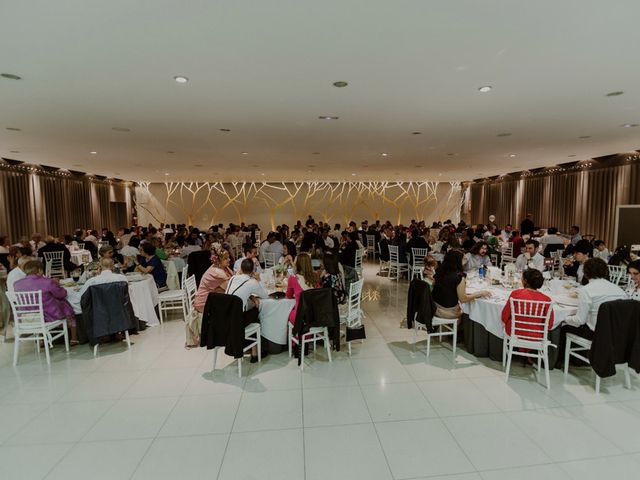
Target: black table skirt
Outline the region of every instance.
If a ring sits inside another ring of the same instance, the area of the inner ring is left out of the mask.
[[[464,314],[462,318],[462,325],[465,349],[470,353],[478,357],[488,357],[493,360],[502,362],[503,352],[503,340],[487,331],[482,324],[472,321],[468,315]],[[557,365],[557,368],[561,368],[557,361],[563,362],[563,359],[559,358],[558,348],[550,347],[548,351],[549,357],[549,363],[552,368]],[[548,332],[548,339],[555,345],[560,345],[561,339],[561,331],[559,327]]]

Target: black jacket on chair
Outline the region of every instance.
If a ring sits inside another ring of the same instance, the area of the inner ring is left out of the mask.
[[[599,307],[596,326],[589,357],[591,366],[598,376],[603,378],[615,375],[615,365],[626,363],[637,372],[640,373],[640,302],[633,300],[617,300],[604,303]]]
[[[311,327],[329,327],[331,336],[336,349],[339,351],[340,343],[340,319],[337,300],[331,288],[316,288],[304,291],[301,293],[296,315],[293,331],[293,335],[300,335],[308,332]]]
[[[203,312],[200,346],[210,350],[216,347],[225,347],[225,354],[237,358],[242,358],[245,338],[245,329],[243,319],[243,300],[234,295],[215,293],[209,293]]]
[[[431,289],[427,283],[419,279],[415,279],[411,281],[409,288],[407,304],[407,328],[413,328],[414,319],[418,322],[427,326],[428,331],[432,332],[432,320],[435,314],[436,306],[431,294]]]
[[[127,281],[93,285],[82,295],[81,304],[85,332],[91,346],[98,344],[98,338],[133,329],[138,329],[137,321],[130,301]]]
[[[194,275],[198,288],[200,283],[201,278],[211,265],[211,252],[207,250],[201,250],[189,253],[187,261],[188,267],[188,276]]]

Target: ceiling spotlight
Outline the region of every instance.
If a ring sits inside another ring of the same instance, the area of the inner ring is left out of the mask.
[[[97,153],[97,151],[90,151],[89,153],[92,155],[96,155]]]
[[[577,138],[582,139],[587,139],[592,137],[589,135],[584,135]]]
[[[623,124],[622,127],[627,128],[631,128],[636,127],[639,125],[637,124],[633,124],[625,123],[627,124]]]
[[[518,155],[514,154],[510,154],[509,156],[510,158],[514,158]]]
[[[20,153],[20,152],[16,150],[12,150],[12,151],[9,152],[11,153]]]
[[[576,154],[571,154],[569,155],[567,156],[569,157],[576,157]]]
[[[261,176],[265,176],[265,173],[261,173]]]
[[[344,81],[337,81],[333,83],[334,86],[340,88],[346,87],[348,84],[348,82]]]
[[[606,94],[605,96],[610,97],[619,96],[624,94],[624,92],[622,91],[614,91]]]
[[[421,135],[422,133],[423,132],[415,131],[410,134],[415,135]]]
[[[223,132],[230,132],[231,130],[227,128],[220,128],[219,130]]]
[[[242,155],[248,155],[248,152],[241,152]]]
[[[112,130],[118,132],[130,132],[130,129],[125,127],[112,127]]]
[[[384,157],[388,156],[388,153],[383,153],[380,155]]]
[[[491,91],[492,90],[492,86],[488,85],[484,86],[482,86],[478,88],[478,92],[479,91],[482,93],[486,93]]]
[[[8,73],[0,73],[0,77],[13,80],[21,80],[22,76],[21,78],[20,76]]]
[[[320,152],[312,152],[312,155],[320,155]]]
[[[21,129],[16,127],[6,127],[6,130],[13,131],[21,131]]]
[[[163,175],[167,176],[171,175],[167,172]]]
[[[167,154],[173,154],[176,152],[174,151],[167,151]]]
[[[189,80],[189,78],[188,77],[179,75],[180,76],[174,76],[174,79],[177,83],[182,84],[186,84]]]
[[[356,173],[353,173],[350,175],[355,176],[356,176]]]
[[[337,120],[340,118],[337,116],[319,116],[318,118],[322,120]]]

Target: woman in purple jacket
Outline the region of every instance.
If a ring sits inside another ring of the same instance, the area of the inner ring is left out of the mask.
[[[23,267],[26,277],[14,283],[14,292],[41,291],[44,317],[45,322],[50,322],[58,320],[67,319],[71,336],[72,343],[77,343],[75,318],[73,308],[66,299],[67,293],[65,289],[60,286],[58,282],[50,278],[43,276],[43,265],[41,261],[28,261]]]

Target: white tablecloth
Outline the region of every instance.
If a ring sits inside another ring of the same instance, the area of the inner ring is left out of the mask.
[[[91,253],[87,249],[83,250],[70,251],[71,257],[71,261],[77,265],[82,265],[85,261],[89,263],[92,259]]]
[[[471,320],[484,326],[487,331],[501,339],[503,336],[503,324],[501,319],[502,311],[510,294],[510,291],[500,286],[491,286],[489,287],[471,283],[467,289],[468,294],[474,292],[481,290],[488,290],[492,293],[491,297],[478,299],[462,304],[463,311],[467,314]],[[544,290],[540,291],[553,299],[554,321],[552,329],[554,329],[562,324],[568,316],[576,313],[577,309],[575,306],[563,305],[559,305],[556,301],[564,301],[577,304],[577,300],[572,300],[565,294],[557,295]]]
[[[174,264],[178,273],[182,272],[182,271],[186,265],[186,263],[184,259],[178,256],[173,256],[169,257],[169,260],[174,263]]]
[[[158,291],[154,280],[151,275],[142,275],[143,279],[138,281],[129,281],[129,292],[130,298],[135,315],[141,320],[146,322],[148,326],[155,326],[160,324],[154,308],[158,303]],[[80,295],[80,287],[65,287],[67,294],[67,299],[73,307],[76,314],[82,313],[80,305],[81,298]]]

